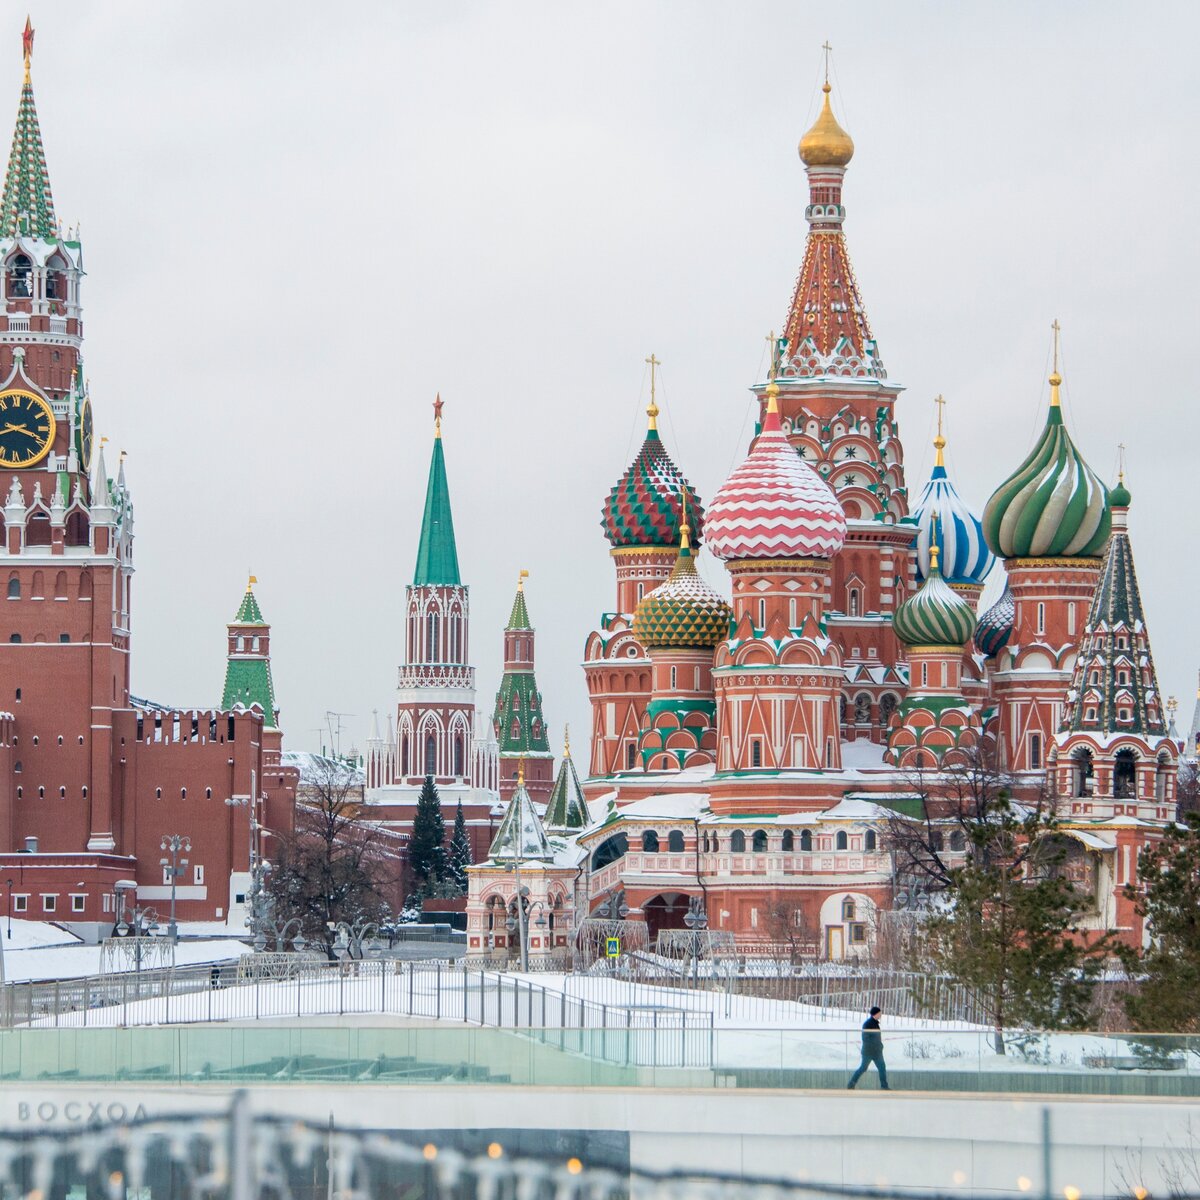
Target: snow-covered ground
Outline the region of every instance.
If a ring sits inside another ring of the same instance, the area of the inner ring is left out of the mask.
[[[5,979],[9,982],[43,981],[69,979],[98,975],[100,971],[101,946],[87,945],[66,931],[37,922],[23,922],[45,932],[28,934],[27,945],[18,945],[15,921],[12,943],[5,939],[3,952]],[[228,938],[179,942],[176,948],[176,966],[225,962],[238,959],[248,950],[244,943]],[[58,941],[53,938],[54,934],[62,935]],[[39,944],[38,937],[47,939]]]

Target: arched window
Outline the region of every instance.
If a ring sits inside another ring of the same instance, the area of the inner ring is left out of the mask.
[[[813,848],[812,832],[808,830],[802,830],[800,837],[800,850],[803,852],[811,852]]]
[[[7,297],[12,298],[29,298],[31,294],[32,265],[30,260],[25,254],[18,254],[9,261],[7,288]]]
[[[1091,796],[1094,788],[1094,761],[1091,751],[1084,747],[1078,750],[1073,757],[1074,793],[1075,797],[1086,797]]]
[[[684,836],[682,832],[678,830],[673,830],[668,833],[668,852],[677,854],[684,852]]]
[[[855,901],[848,897],[842,900],[841,911],[841,916],[843,921],[850,922],[854,921],[856,916],[856,906]]]
[[[461,734],[457,734],[454,739],[453,748],[453,775],[460,777],[464,776],[464,746],[463,739]]]
[[[849,616],[854,617],[858,617],[860,608],[860,591],[856,588],[851,588],[849,594]]]
[[[848,839],[847,834],[843,829],[836,833],[835,846],[837,850],[844,850],[848,848]]]
[[[7,599],[19,599],[21,595],[21,590],[19,577],[14,574],[10,576],[7,587]]]
[[[755,853],[765,853],[768,847],[767,836],[766,832],[762,830],[756,830],[752,836],[752,848]]]
[[[49,515],[43,512],[36,512],[29,518],[26,529],[25,544],[31,546],[47,546],[52,544],[52,535]]]
[[[751,740],[751,766],[755,768],[761,767],[762,763],[762,744],[761,739],[756,739]]]
[[[794,835],[792,830],[785,830],[782,836],[781,849],[786,852],[790,852],[794,850]]]
[[[745,853],[746,841],[744,832],[740,830],[735,830],[731,836],[730,848],[733,853]]]
[[[428,776],[436,775],[437,760],[437,743],[435,735],[431,733],[426,735],[425,746],[425,768],[424,773]]]
[[[879,703],[880,723],[884,728],[888,727],[898,704],[897,696],[889,693],[882,696]]]
[[[870,724],[871,706],[871,698],[869,694],[865,693],[860,693],[854,697],[855,718],[855,724],[862,725]]]
[[[439,662],[439,640],[438,636],[439,628],[438,618],[435,612],[431,611],[426,613],[426,662]]]
[[[877,848],[877,834],[875,830],[867,830],[864,836],[864,847],[866,851],[875,851]]]
[[[410,747],[408,734],[406,733],[401,736],[401,775],[406,777],[409,773],[410,755]]]
[[[655,853],[659,851],[659,841],[657,833],[652,830],[647,830],[642,832],[642,852]]]
[[[1113,774],[1113,781],[1114,797],[1120,799],[1132,799],[1136,797],[1136,758],[1134,752],[1129,749],[1122,749],[1116,753]]]
[[[951,851],[957,853],[965,852],[966,844],[965,834],[960,830],[956,830],[951,832],[949,840],[949,846]]]
[[[45,289],[46,298],[53,300],[67,300],[65,269],[65,264],[60,256],[55,255],[48,259]]]

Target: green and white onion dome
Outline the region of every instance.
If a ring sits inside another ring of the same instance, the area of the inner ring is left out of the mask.
[[[1111,514],[1107,489],[1076,449],[1063,423],[1059,397],[1061,378],[1056,371],[1050,376],[1051,400],[1045,428],[1036,446],[1017,471],[999,487],[988,502],[983,517],[984,535],[992,552],[1005,559],[1037,557],[1097,557],[1102,553],[1111,532]]]
[[[714,648],[728,637],[732,609],[725,599],[707,584],[697,572],[690,545],[689,526],[683,525],[679,555],[669,578],[639,602],[634,616],[633,635],[647,648]]]
[[[971,605],[942,579],[938,567],[937,545],[935,540],[931,546],[930,572],[922,586],[897,609],[893,621],[894,630],[901,641],[910,646],[963,646],[971,639],[975,626],[975,616]]]

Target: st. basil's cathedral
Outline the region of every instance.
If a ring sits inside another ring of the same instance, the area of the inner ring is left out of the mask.
[[[754,385],[759,415],[750,451],[706,505],[670,454],[657,429],[653,385],[646,441],[605,502],[602,521],[615,569],[616,601],[586,638],[584,671],[592,712],[589,770],[581,784],[570,756],[563,759],[546,812],[524,787],[515,794],[486,861],[471,869],[469,949],[480,956],[512,945],[504,920],[515,895],[513,866],[520,863],[528,902],[552,917],[529,935],[533,952],[566,946],[573,923],[593,912],[645,921],[649,940],[697,914],[744,946],[781,940],[780,914],[818,955],[838,959],[867,951],[885,913],[912,903],[911,881],[896,877],[887,841],[896,820],[920,815],[920,792],[952,768],[993,761],[1021,801],[1054,795],[1070,875],[1092,902],[1082,926],[1140,942],[1143,930],[1123,887],[1135,881],[1139,851],[1173,817],[1180,742],[1166,721],[1134,568],[1128,521],[1131,496],[1122,479],[1110,488],[1090,469],[1063,422],[1057,342],[1044,429],[1029,456],[996,487],[981,516],[969,510],[946,472],[940,410],[933,474],[911,504],[895,404],[901,388],[889,380],[849,259],[842,189],[855,146],[833,114],[827,80],[820,115],[798,145],[809,183],[808,233],[800,272],[767,378]],[[729,574],[732,604],[698,574],[694,552],[703,542]],[[932,833],[950,866],[966,854],[962,832],[951,822]],[[980,615],[977,604],[998,559],[1007,581],[998,601]]]

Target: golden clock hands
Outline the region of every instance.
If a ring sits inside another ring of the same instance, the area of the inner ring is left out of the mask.
[[[7,423],[1,432],[9,432],[7,431],[21,432],[30,435],[30,431],[27,426]]]

